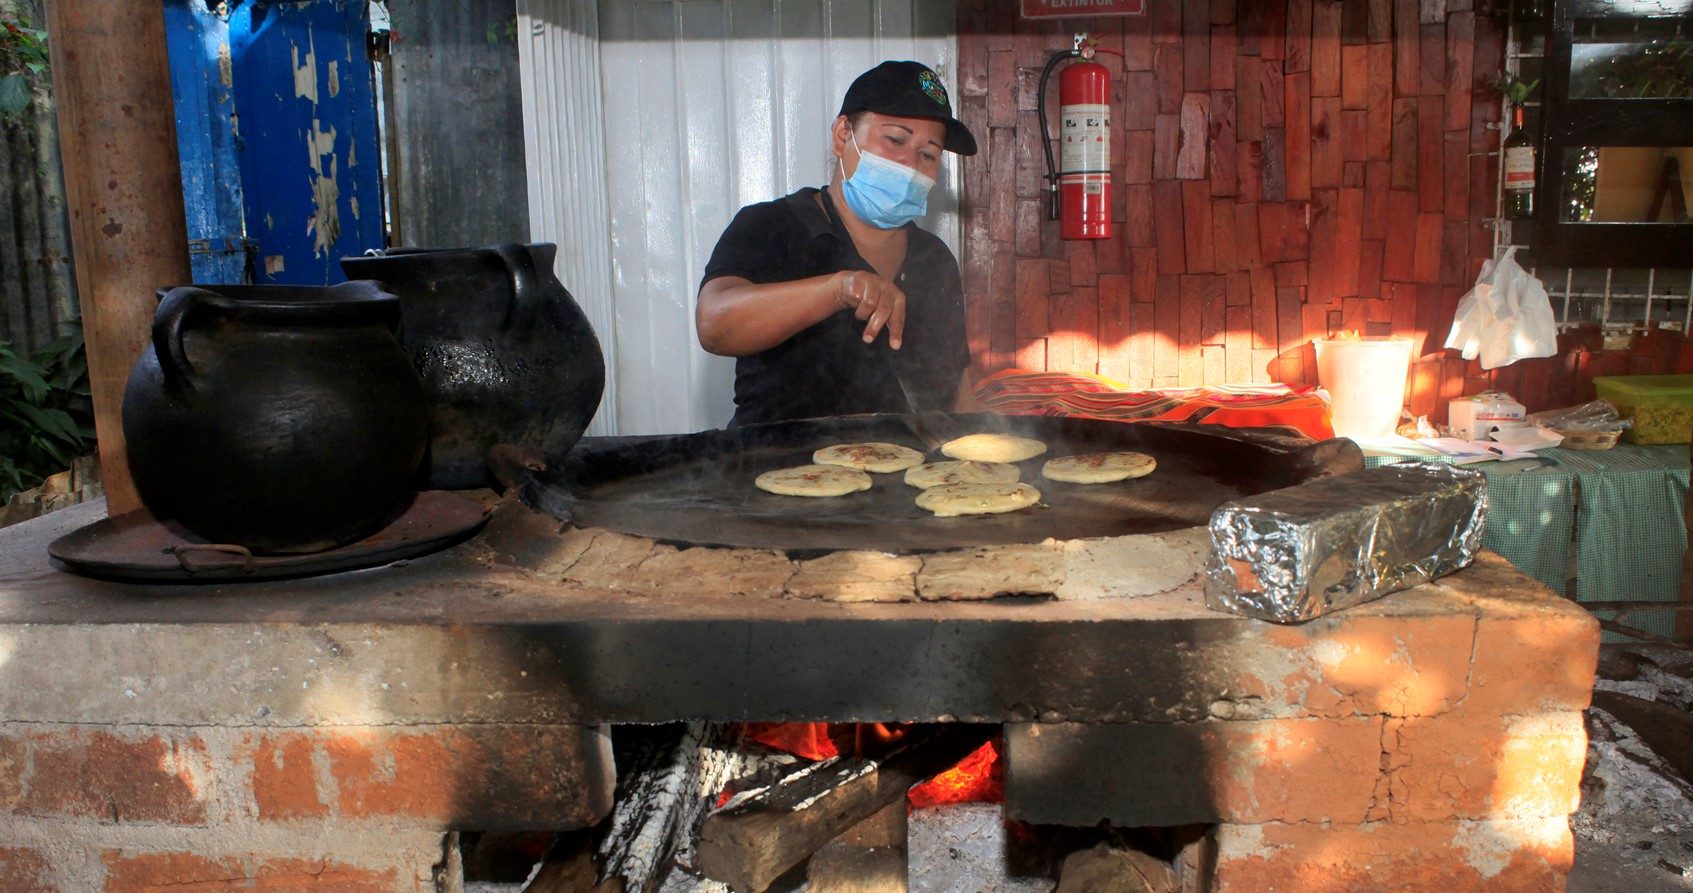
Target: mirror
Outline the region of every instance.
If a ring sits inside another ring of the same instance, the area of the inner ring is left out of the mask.
[[[1560,219],[1566,223],[1693,223],[1688,211],[1687,195],[1693,194],[1693,147],[1586,146],[1563,149],[1563,199],[1559,205]]]

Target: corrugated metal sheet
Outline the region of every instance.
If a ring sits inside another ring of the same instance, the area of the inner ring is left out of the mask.
[[[559,244],[556,273],[590,318],[601,342],[608,373],[602,404],[586,433],[597,435],[620,433],[617,411],[620,385],[615,374],[619,350],[612,302],[609,219],[605,189],[605,169],[608,164],[600,115],[599,22],[595,0],[517,0],[518,35],[531,238]]]
[[[466,3],[462,0],[405,0],[391,4],[395,41],[387,74],[392,79],[390,115],[397,157],[390,160],[399,244],[421,247],[451,247],[527,240],[529,231],[524,161],[524,138],[514,2]]]
[[[62,324],[79,313],[75,291],[55,114],[51,100],[49,79],[43,77],[35,105],[10,126],[0,125],[0,340],[10,341],[23,352],[30,352],[61,332]],[[37,27],[43,27],[45,12],[42,0],[0,0],[0,12],[27,18]]]
[[[602,0],[590,30],[579,27],[565,39],[533,44],[525,65],[525,116],[534,132],[575,135],[573,177],[602,179],[603,212],[588,181],[575,182],[572,191],[536,193],[535,182],[564,170],[530,145],[532,227],[595,233],[578,246],[584,266],[595,270],[609,257],[608,280],[591,280],[610,291],[590,312],[604,342],[616,390],[601,413],[610,434],[665,433],[722,426],[732,414],[733,360],[707,355],[697,344],[692,307],[699,276],[717,238],[737,208],[828,180],[828,126],[851,79],[882,59],[920,58],[953,82],[955,13],[952,0]],[[924,224],[957,248],[958,171],[951,162],[932,204],[938,211]],[[566,19],[541,17],[536,20],[545,32],[571,32]],[[542,65],[541,61],[567,50],[571,65]],[[570,2],[579,23],[586,18],[586,2]],[[543,0],[520,0],[520,24],[525,1],[537,13]]]

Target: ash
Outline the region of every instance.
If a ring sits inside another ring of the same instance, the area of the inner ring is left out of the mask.
[[[1568,886],[1570,893],[1660,893],[1693,892],[1693,785],[1663,758],[1647,739],[1657,739],[1653,729],[1635,728],[1597,705],[1585,713],[1589,742],[1580,809],[1571,819],[1576,842],[1576,862]],[[1693,712],[1693,652],[1665,647],[1609,644],[1603,648],[1596,692],[1613,692]]]

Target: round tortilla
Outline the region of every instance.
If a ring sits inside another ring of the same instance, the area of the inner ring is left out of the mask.
[[[886,473],[900,471],[921,464],[924,456],[921,452],[891,443],[873,442],[865,443],[836,445],[817,450],[813,456],[813,462],[822,465],[839,466],[877,473]]]
[[[953,459],[976,461],[1011,463],[1027,460],[1046,452],[1046,445],[1040,441],[1006,434],[980,433],[957,438],[944,444],[941,449],[943,454]]]
[[[908,469],[904,476],[904,483],[920,489],[927,489],[938,486],[961,483],[1014,483],[1020,479],[1020,471],[1016,466],[1005,463],[951,460],[924,464]]]
[[[1156,460],[1149,455],[1126,451],[1112,452],[1098,452],[1052,459],[1044,464],[1041,472],[1042,476],[1055,481],[1083,484],[1107,483],[1149,475],[1156,467]]]
[[[938,486],[923,491],[916,499],[917,506],[930,511],[940,518],[964,515],[1002,513],[1020,510],[1036,504],[1040,498],[1039,492],[1025,483],[964,483]]]
[[[873,483],[869,475],[857,470],[829,465],[808,465],[776,470],[760,474],[754,485],[763,490],[780,495],[812,497],[834,497],[870,489]]]

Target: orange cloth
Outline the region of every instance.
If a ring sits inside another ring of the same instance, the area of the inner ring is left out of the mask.
[[[1210,387],[1148,391],[1126,391],[1118,383],[1097,376],[1060,372],[1037,372],[1013,369],[997,372],[980,381],[975,390],[975,398],[984,408],[1010,415],[1068,416],[1119,421],[1158,421],[1217,424],[1233,427],[1287,426],[1317,440],[1334,437],[1327,403],[1310,387],[1295,388],[1284,385]]]

